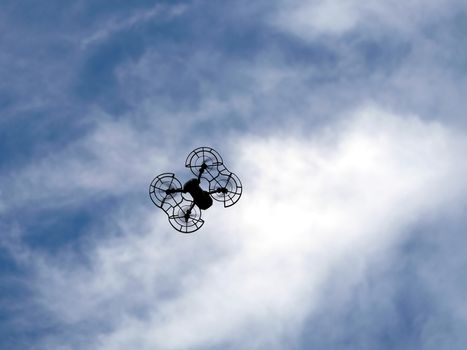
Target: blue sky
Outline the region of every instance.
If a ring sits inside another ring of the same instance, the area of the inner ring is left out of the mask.
[[[0,349],[394,349],[464,349],[467,342],[466,272],[467,144],[467,43],[467,5],[462,1],[356,1],[318,0],[200,1],[79,1],[70,4],[58,1],[3,1],[0,10]],[[177,234],[147,196],[149,182],[160,172],[174,172],[182,182],[191,177],[183,162],[190,151],[199,146],[214,147],[244,183],[244,197],[230,209],[214,206],[203,214],[207,223],[193,235]]]

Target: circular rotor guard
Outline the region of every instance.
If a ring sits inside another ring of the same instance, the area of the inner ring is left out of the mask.
[[[173,211],[173,215],[169,216],[169,222],[174,228],[180,232],[185,233],[191,233],[197,230],[204,224],[204,220],[201,219],[201,211],[196,206],[186,205],[175,207]]]
[[[188,156],[186,160],[185,166],[190,168],[191,172],[195,175],[198,176],[202,166],[204,163],[206,166],[206,168],[202,175],[211,178],[216,177],[219,170],[218,167],[224,163],[221,157],[218,152],[211,148],[207,147],[199,147],[192,151]]]
[[[239,199],[242,193],[242,185],[238,177],[233,173],[226,174],[222,173],[217,176],[217,177],[210,181],[209,190],[212,191],[222,190],[211,194],[212,198],[218,201],[224,202],[224,206],[228,207],[236,203]]]
[[[177,192],[169,194],[166,191],[170,189],[181,189],[182,185],[173,173],[163,173],[154,178],[150,185],[149,190],[150,197],[152,201],[157,207],[161,208],[165,211],[173,207],[182,202],[183,198],[180,192]]]

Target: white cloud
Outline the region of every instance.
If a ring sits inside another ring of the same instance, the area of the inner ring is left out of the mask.
[[[139,25],[143,24],[152,20],[166,21],[183,14],[186,10],[187,6],[178,4],[167,6],[163,6],[159,4],[148,9],[137,11],[123,18],[112,18],[108,20],[98,28],[91,34],[81,40],[81,48],[85,49],[90,45],[105,40],[111,35],[120,31]]]
[[[251,55],[229,57],[231,51],[220,45],[190,45],[189,55],[180,49],[165,51],[148,46],[139,60],[125,62],[115,67],[115,76],[132,111],[115,118],[94,111],[84,119],[94,125],[87,135],[50,154],[34,160],[22,169],[14,169],[1,175],[0,211],[18,219],[17,227],[2,226],[2,231],[12,231],[0,242],[20,260],[37,268],[37,276],[32,282],[36,301],[61,325],[42,338],[42,348],[153,349],[189,349],[227,342],[238,343],[238,348],[287,348],[281,341],[294,336],[307,316],[313,317],[329,280],[340,279],[327,302],[351,300],[344,287],[352,287],[365,278],[366,267],[403,237],[412,226],[434,215],[442,217],[459,198],[465,199],[465,136],[437,123],[424,122],[415,116],[399,115],[401,110],[415,111],[422,118],[443,117],[447,125],[463,113],[465,77],[450,71],[458,44],[448,30],[439,37],[422,36],[423,23],[442,21],[444,12],[453,9],[439,1],[340,2],[325,0],[321,1],[283,1],[269,21],[275,27],[307,40],[325,34],[325,51],[337,61],[324,64],[274,40]],[[146,197],[148,183],[158,171],[179,170],[188,151],[207,142],[213,146],[219,145],[229,167],[238,174],[245,184],[244,198],[235,206],[226,210],[217,206],[205,213],[206,223],[201,231],[191,236],[179,236]],[[99,219],[79,243],[86,255],[83,263],[74,251],[65,250],[55,256],[45,256],[22,245],[21,206],[31,206],[39,214],[44,207],[60,208],[70,202],[83,206],[92,205],[93,196],[119,196],[121,207],[111,216],[96,214]],[[178,13],[156,7],[151,10],[131,13],[128,18],[114,17],[81,33],[70,36],[83,45],[99,45],[118,31]],[[396,63],[381,62],[376,68],[368,66],[359,48],[332,38],[356,29],[371,43],[384,46],[383,39],[401,34],[394,41],[411,44],[407,56],[398,57],[399,45],[389,52]],[[64,80],[78,65],[64,59],[68,74],[42,74],[50,84],[50,75],[61,78],[47,96],[67,94],[70,77]],[[353,115],[334,116],[366,100],[377,101],[398,111],[391,113],[372,107],[360,109]],[[242,124],[251,136],[230,137]],[[47,73],[49,58],[39,61],[45,68],[31,70]],[[34,101],[14,108],[37,108]],[[307,131],[319,123],[324,125],[320,131]],[[435,296],[440,299],[452,292],[440,291]],[[195,102],[179,107],[192,97]],[[255,23],[265,14],[256,14]],[[341,121],[331,123],[329,116]]]
[[[339,34],[353,28],[358,23],[359,5],[351,2],[342,2],[323,0],[325,1],[305,2],[295,3],[284,11],[280,12],[277,19],[277,23],[282,27],[300,36],[306,37],[310,37],[316,34],[316,32],[326,32]]]
[[[173,156],[174,149],[166,147],[167,143],[177,144],[182,136],[177,133],[177,119],[161,118],[146,121],[144,126],[136,126],[128,120],[112,120],[110,116],[96,110],[88,119],[91,130],[88,134],[63,148],[48,154],[15,171],[12,175],[5,174],[0,177],[4,189],[0,196],[6,204],[0,206],[0,212],[7,212],[19,207],[30,206],[37,208],[57,208],[67,204],[80,203],[84,200],[109,195],[118,196],[127,195],[135,189],[145,185],[155,175],[156,169],[168,169],[168,159]]]
[[[467,145],[466,137],[435,123],[427,123],[414,116],[398,116],[373,107],[359,110],[342,121],[305,136],[277,132],[261,139],[253,135],[242,138],[225,160],[244,182],[245,195],[236,206],[226,209],[216,206],[205,213],[206,223],[201,231],[190,236],[180,235],[172,231],[163,213],[130,204],[108,219],[108,227],[95,227],[96,233],[102,230],[120,232],[112,238],[90,242],[89,261],[86,267],[73,261],[60,263],[56,258],[38,259],[37,299],[65,324],[88,323],[100,326],[74,336],[89,339],[87,348],[108,349],[191,349],[236,342],[239,348],[260,348],[283,349],[282,339],[298,331],[304,318],[314,314],[325,281],[331,278],[335,267],[356,266],[345,278],[358,281],[364,274],[364,266],[403,237],[404,232],[428,215],[440,215],[449,209],[449,203],[465,196],[467,172],[463,160]],[[71,340],[55,338],[53,344],[65,344]]]
[[[313,0],[299,1],[293,0],[291,1],[279,1],[280,6],[278,12],[271,17],[271,23],[304,39],[311,39],[323,34],[340,35],[352,30],[358,26],[381,28],[381,25],[386,25],[398,31],[411,32],[421,22],[435,13],[439,16],[449,8],[444,1],[434,0],[430,1],[414,0],[402,2],[393,0],[385,1],[372,0],[363,2],[356,0],[341,1],[337,0]],[[455,0],[450,4],[458,4]]]

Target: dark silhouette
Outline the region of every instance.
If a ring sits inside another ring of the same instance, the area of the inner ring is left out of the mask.
[[[238,201],[242,193],[242,186],[240,181],[237,176],[226,168],[221,157],[214,149],[207,147],[199,147],[192,151],[187,158],[185,164],[196,177],[189,180],[182,186],[173,173],[164,173],[159,175],[154,178],[150,185],[149,190],[150,197],[154,204],[165,211],[172,226],[177,230],[184,233],[190,233],[196,231],[205,223],[201,218],[201,210],[205,210],[212,206],[214,200],[223,202],[225,207],[229,207]],[[206,191],[201,188],[201,180],[208,182],[209,190]],[[185,194],[189,194],[191,198],[187,198]]]

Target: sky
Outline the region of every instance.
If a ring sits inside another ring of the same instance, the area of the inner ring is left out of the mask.
[[[467,2],[460,0],[358,0],[156,1],[57,1],[3,0],[0,9],[0,349],[114,350],[133,349],[189,350],[422,349],[465,349],[467,338],[467,229],[467,98]],[[172,172],[183,182],[191,179],[184,158],[200,145],[215,148],[244,185],[242,199],[227,209],[218,203],[203,213],[204,227],[189,236],[176,232],[148,196],[149,183],[159,173]]]

